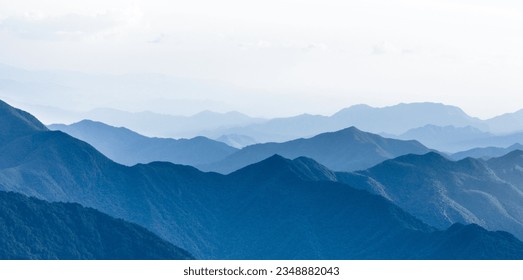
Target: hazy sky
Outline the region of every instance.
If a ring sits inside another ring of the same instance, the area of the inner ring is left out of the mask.
[[[228,105],[209,109],[236,110],[251,114],[268,116],[293,114],[303,112],[330,114],[341,108],[360,103],[382,106],[403,102],[426,101],[440,102],[459,106],[473,116],[486,117],[523,108],[523,1],[439,0],[430,1],[356,0],[324,0],[320,1],[278,0],[250,1],[219,0],[164,1],[160,0],[133,1],[99,0],[82,1],[60,0],[8,1],[0,0],[0,63],[28,69],[57,69],[96,73],[160,73],[183,78],[208,80],[241,89],[225,96],[218,93],[204,98]],[[186,99],[192,97],[179,93],[165,93],[157,98]],[[104,98],[93,93],[93,102]]]

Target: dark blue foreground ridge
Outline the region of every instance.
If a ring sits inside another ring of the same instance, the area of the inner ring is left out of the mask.
[[[183,250],[158,237],[144,228],[109,216],[93,209],[86,208],[78,204],[64,203],[51,203],[10,192],[0,192],[0,259],[60,259],[64,260],[91,259],[104,260],[117,259],[192,259],[191,255]]]

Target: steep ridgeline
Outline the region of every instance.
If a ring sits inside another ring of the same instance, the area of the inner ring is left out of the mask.
[[[487,161],[488,166],[495,172],[498,177],[510,183],[515,186],[520,190],[523,191],[523,149],[519,150],[515,150],[503,156],[496,158],[492,158]]]
[[[14,193],[0,192],[0,259],[67,259],[71,260],[82,259],[192,259],[187,252],[161,239],[149,231],[139,226],[109,216],[93,209],[86,208],[78,204],[62,203],[51,203]]]
[[[87,144],[60,132],[34,130],[30,133],[11,140],[0,148],[0,188],[15,191],[52,201],[77,202],[146,227],[172,243],[186,249],[197,258],[218,259],[477,259],[523,259],[523,243],[507,233],[487,231],[476,225],[455,225],[444,231],[438,231],[420,221],[382,197],[335,182],[317,180],[334,174],[314,161],[301,159],[293,161],[274,156],[226,176],[214,173],[203,173],[191,167],[158,162],[128,167],[114,163]]]
[[[429,224],[441,228],[445,228],[454,223],[475,223],[491,230],[505,230],[523,239],[523,168],[523,158],[514,156],[522,153],[518,151],[504,157],[486,161],[468,158],[456,162],[451,161],[436,153],[430,153],[423,155],[408,155],[389,160],[367,170],[350,173],[337,173],[337,180],[358,188],[382,195],[405,210]]]
[[[299,139],[282,143],[269,143],[252,145],[244,148],[221,161],[211,164],[198,166],[201,170],[218,172],[223,173],[229,173],[251,164],[258,162],[272,155],[277,154],[281,155],[287,158],[296,158],[302,156],[310,157],[322,164],[333,170],[342,171],[350,171],[368,168],[385,160],[410,153],[417,154],[424,154],[430,150],[416,141],[406,141],[384,138],[378,135],[361,131],[354,127],[350,127],[339,131],[334,132],[324,133],[308,139]]]
[[[100,122],[96,122],[88,120],[83,121],[69,125],[50,125],[49,128],[53,130],[59,130],[90,144],[109,158],[119,163],[127,165],[133,165],[139,163],[148,163],[154,161],[166,161],[180,164],[193,165],[199,165],[214,162],[225,158],[238,150],[220,142],[203,137],[198,137],[190,139],[149,138],[122,127],[120,128],[113,127]]]
[[[12,107],[5,103],[0,100],[0,145],[3,145],[14,139],[37,132],[47,131],[47,128],[42,124],[33,116],[26,112]]]
[[[327,181],[334,173],[310,159],[300,158],[291,161],[276,155],[261,162],[254,164],[228,175],[227,179],[233,181],[229,184],[240,189],[238,199],[244,198],[240,208],[244,213],[232,216],[241,218],[232,220],[233,229],[229,234],[236,240],[243,240],[248,237],[248,245],[260,242],[260,237],[269,234],[261,244],[277,243],[275,247],[262,249],[261,255],[270,256],[275,248],[293,253],[284,258],[303,258],[295,254],[306,247],[318,249],[317,254],[305,253],[307,258],[387,259],[391,258],[452,259],[457,258],[468,259],[489,258],[489,254],[513,255],[519,253],[521,242],[507,232],[489,232],[479,226],[456,224],[444,231],[439,231],[427,226],[380,196],[369,195],[345,185]],[[245,219],[250,220],[248,227],[243,224]],[[486,250],[491,251],[484,256],[479,253]],[[488,244],[501,247],[492,250]],[[279,252],[273,258],[287,253]],[[252,185],[263,190],[253,190]],[[282,241],[282,232],[286,233]]]

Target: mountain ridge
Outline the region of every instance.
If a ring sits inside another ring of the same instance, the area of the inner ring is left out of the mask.
[[[354,127],[350,127],[338,131],[323,133],[310,138],[303,138],[281,143],[267,143],[248,146],[236,152],[222,160],[208,165],[201,165],[197,167],[205,171],[213,171],[223,173],[228,173],[264,159],[274,154],[278,154],[292,159],[303,156],[312,158],[331,169],[338,171],[349,171],[367,168],[384,160],[389,158],[408,153],[424,153],[430,150],[416,141],[406,141],[384,138],[378,135],[364,132]]]
[[[515,150],[523,150],[523,145],[517,143],[505,148],[495,147],[476,148],[451,154],[450,157],[454,160],[459,160],[464,158],[469,157],[488,160],[488,159],[496,157],[500,157],[511,152]]]
[[[354,105],[340,110],[329,116],[304,114],[292,117],[271,119],[261,123],[211,132],[207,135],[212,136],[219,134],[238,134],[250,136],[261,143],[272,142],[283,142],[298,138],[308,137],[328,131],[334,131],[353,126],[372,133],[384,133],[398,135],[408,130],[429,124],[440,125],[472,126],[485,129],[488,127],[480,119],[469,116],[458,107],[439,103],[423,102],[416,103],[401,103],[396,105],[383,107],[373,107],[364,104]]]
[[[342,182],[382,195],[422,220],[439,228],[444,228],[454,223],[476,223],[491,230],[506,230],[521,238],[523,234],[523,195],[521,183],[516,180],[509,181],[501,178],[500,170],[512,170],[506,167],[495,168],[491,160],[486,161],[470,158],[466,158],[459,161],[452,161],[443,156],[436,153],[430,153],[423,155],[408,155],[385,161],[369,169],[352,173],[337,173],[337,179]],[[514,172],[511,176],[515,178],[520,173]],[[507,163],[506,159],[500,162]],[[510,163],[506,166],[515,166]]]
[[[523,133],[518,132],[507,134],[495,134],[477,129],[471,126],[462,127],[426,125],[422,127],[412,129],[398,136],[391,135],[388,137],[405,140],[414,139],[419,141],[428,147],[445,152],[456,153],[466,150],[493,146],[494,147],[506,147],[514,144],[523,142]]]
[[[10,139],[29,134],[34,131],[45,131],[48,129],[33,116],[24,111],[14,108],[10,106],[6,103],[0,99],[0,127],[4,128],[0,132],[0,143],[4,143]]]
[[[74,137],[87,142],[116,162],[127,165],[132,165],[140,163],[146,163],[154,161],[168,161],[181,164],[194,165],[205,164],[222,159],[231,154],[237,150],[221,142],[216,141],[200,136],[189,139],[151,138],[142,135],[123,127],[113,127],[103,123],[89,120],[85,120],[71,125],[50,125],[49,128],[53,130],[59,130],[69,134]]]

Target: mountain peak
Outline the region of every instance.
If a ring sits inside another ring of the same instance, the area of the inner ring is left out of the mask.
[[[113,126],[102,122],[88,119],[84,119],[80,121],[72,124],[71,123],[70,127],[79,127],[95,129],[103,129],[107,130],[114,129],[118,130],[123,131],[137,135],[144,136],[142,135],[137,133],[125,127],[120,126],[120,127]]]
[[[261,161],[249,165],[231,173],[229,176],[245,177],[250,178],[256,178],[260,177],[260,176],[264,178],[269,177],[274,177],[278,174],[286,173],[286,171],[290,170],[292,165],[292,161],[277,154],[273,154],[273,155]]]
[[[358,129],[358,128],[354,126],[349,126],[351,127],[348,127],[344,129],[340,130],[341,131],[352,132],[364,132]]]
[[[365,104],[357,104],[349,107],[344,108],[338,111],[331,116],[337,118],[335,117],[341,118],[345,116],[346,115],[351,115],[357,113],[366,112],[370,110],[377,109],[375,108]]]
[[[329,132],[322,133],[315,136],[312,138],[333,137],[342,137],[344,138],[348,136],[358,136],[356,135],[364,136],[362,135],[369,136],[374,135],[374,134],[366,132],[360,130],[354,126],[351,126],[337,131]]]
[[[71,125],[85,125],[83,124],[88,125],[107,125],[103,123],[102,122],[88,119],[84,119],[80,121],[73,124]]]
[[[336,171],[350,171],[366,169],[379,163],[384,160],[411,153],[418,154],[426,153],[430,150],[416,141],[407,141],[385,138],[378,135],[362,131],[353,126],[341,130],[319,134],[310,138],[303,138],[281,143],[271,143],[257,144],[246,147],[221,161],[202,167],[207,171],[214,171],[222,173],[228,173],[246,166],[263,160],[275,154],[279,154],[287,158],[293,159],[302,156],[309,157],[326,166],[331,170]]]
[[[35,117],[28,113],[22,110],[15,108],[4,102],[0,99],[0,142],[8,141],[12,139],[31,134],[42,131],[47,131],[48,129],[39,121]]]
[[[284,177],[306,181],[335,181],[336,175],[331,170],[310,158],[304,157],[299,157],[293,160],[288,159],[278,154],[275,154],[270,157],[257,163],[250,165],[230,174],[234,176],[244,176],[248,173],[250,178],[256,178],[261,176],[264,178],[270,177],[275,178],[280,178]]]
[[[385,161],[377,166],[379,166],[397,163],[401,163],[412,164],[418,166],[434,166],[435,164],[439,164],[449,162],[449,160],[437,152],[432,151],[422,155],[416,154],[409,154]],[[375,167],[371,168],[372,169]]]
[[[332,121],[337,124],[352,124],[365,131],[375,132],[373,133],[384,132],[391,134],[399,135],[413,128],[420,127],[429,124],[440,126],[451,125],[461,127],[470,125],[480,128],[486,127],[479,119],[468,116],[463,110],[458,107],[439,103],[422,102],[424,103],[402,103],[390,106],[380,107],[372,107],[364,105],[359,105],[353,106],[343,109],[332,115]]]
[[[278,154],[275,154],[263,160],[258,163],[252,165],[268,166],[275,167],[282,167],[290,165],[292,162],[292,161]]]

